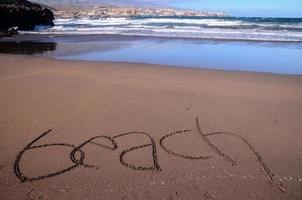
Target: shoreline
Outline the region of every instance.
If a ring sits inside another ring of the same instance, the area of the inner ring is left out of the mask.
[[[24,31],[14,37],[1,38],[3,42],[9,41],[7,42],[22,41],[31,40],[38,41],[42,38],[43,39],[68,38],[81,37],[95,37],[104,38],[108,37],[113,39],[120,38],[146,39],[153,39],[176,40],[198,41],[211,42],[230,42],[255,43],[259,43],[286,44],[286,43],[291,44],[298,44],[298,45],[302,44],[302,40],[290,40],[286,41],[282,40],[252,39],[250,38],[244,39],[236,38],[238,39],[226,38],[210,38],[205,37],[179,36],[163,36],[165,35],[158,36],[143,35],[121,34],[110,34],[108,33],[104,34],[94,33],[96,34],[90,33],[80,33],[80,34],[69,32],[71,33],[49,33]],[[29,38],[22,38],[23,36],[27,37],[30,36],[34,36]],[[19,41],[18,39],[19,35],[21,37]]]
[[[168,68],[174,69],[193,70],[210,71],[221,73],[227,72],[232,73],[238,73],[238,75],[245,74],[252,74],[259,75],[264,74],[262,75],[282,76],[286,76],[295,77],[299,78],[302,77],[302,74],[286,74],[270,72],[247,71],[241,70],[231,70],[217,69],[204,66],[202,67],[182,66],[173,65],[157,64],[148,63],[134,62],[130,62],[122,61],[124,62],[114,61],[98,61],[80,60],[76,60],[60,58],[54,58],[46,56],[47,60],[48,58],[60,61],[78,62],[83,64],[87,63],[102,64],[106,64],[115,65],[113,64],[120,65],[132,65],[132,64],[137,66],[140,65],[145,67],[158,68],[163,68],[170,69]],[[5,54],[0,54],[0,56],[3,55]]]
[[[105,61],[83,60],[69,59],[54,57],[52,57],[48,55],[30,55],[10,54],[6,54],[0,53],[0,58],[3,57],[16,58],[23,59],[21,58],[28,59],[38,59],[40,58],[51,61],[64,62],[71,64],[72,63],[84,64],[101,65],[109,65],[114,66],[116,65],[121,66],[126,65],[124,66],[129,66],[133,65],[141,67],[144,69],[149,69],[147,68],[153,69],[162,68],[166,70],[170,69],[174,70],[185,71],[200,71],[218,73],[226,73],[242,75],[247,74],[245,75],[252,74],[257,75],[282,77],[286,77],[301,78],[302,74],[286,74],[270,72],[249,71],[239,70],[231,70],[217,69],[204,66],[200,67],[185,66],[170,65],[160,64],[144,63],[138,62],[116,61]]]

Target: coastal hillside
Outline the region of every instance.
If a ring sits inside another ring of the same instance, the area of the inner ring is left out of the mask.
[[[59,5],[67,6],[65,5],[72,6],[86,6],[105,5],[111,5],[113,4],[119,6],[133,5],[142,6],[156,5],[157,4],[151,1],[147,1],[131,0],[126,0],[128,1],[122,0],[113,0],[115,1],[109,0],[31,0],[34,2],[54,6]]]
[[[226,13],[220,12],[195,11],[191,10],[173,8],[168,6],[164,4],[159,4],[155,2],[142,1],[134,0],[127,1],[119,0],[114,1],[108,0],[43,0],[31,0],[34,2],[38,3],[42,5],[49,6],[55,12],[55,16],[59,18],[68,18],[73,17],[77,18],[82,17],[90,17],[94,18],[103,17],[122,17],[145,16],[226,16]]]

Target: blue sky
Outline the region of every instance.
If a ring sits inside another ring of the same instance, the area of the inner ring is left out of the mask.
[[[238,16],[248,16],[279,17],[302,17],[302,0],[154,0],[157,1],[161,1],[166,4],[177,7],[193,9],[197,9],[215,11],[224,11],[231,15]]]
[[[169,6],[189,9],[193,9],[209,11],[223,11],[233,16],[246,16],[269,17],[298,17],[302,18],[302,0],[102,0],[100,1],[118,2],[127,4],[146,5]]]

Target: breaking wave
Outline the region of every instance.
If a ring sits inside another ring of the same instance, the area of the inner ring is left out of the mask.
[[[42,34],[77,34],[81,35],[88,34],[112,34],[145,36],[168,37],[200,38],[207,39],[245,40],[266,41],[275,41],[302,42],[302,18],[258,18],[236,17],[134,17],[130,18],[100,18],[56,19],[54,27],[43,28],[39,27],[34,31],[25,33]]]

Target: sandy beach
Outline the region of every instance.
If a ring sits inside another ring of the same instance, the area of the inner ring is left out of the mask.
[[[0,55],[0,179],[0,200],[31,199],[89,199],[93,200],[106,199],[168,199],[237,200],[297,200],[302,199],[302,122],[302,76],[198,69],[169,67],[165,66],[129,63],[116,63],[55,60],[48,57]]]

